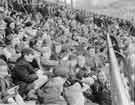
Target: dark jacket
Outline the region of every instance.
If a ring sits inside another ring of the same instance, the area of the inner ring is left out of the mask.
[[[101,105],[112,105],[111,94],[111,90],[106,87],[106,83],[104,84],[103,84],[98,81],[97,80],[93,86],[91,86],[91,88],[93,92],[94,100],[93,101]]]
[[[34,70],[35,68],[31,65],[32,64],[28,62],[23,58],[18,60],[16,61],[18,61],[15,66],[14,70],[13,77],[15,81],[20,81],[28,83],[31,83],[37,79],[38,79],[38,78]]]
[[[5,30],[5,33],[6,37],[12,34],[14,34],[14,30],[13,30],[9,27],[8,26]]]
[[[32,83],[37,79],[38,79],[38,77],[35,72],[34,70],[35,68],[28,62],[23,58],[20,58],[18,59],[13,71],[12,75],[14,83],[14,84],[19,85],[20,89],[19,87],[19,92],[22,96],[23,95],[27,94],[30,90],[30,89],[34,88],[33,87]]]

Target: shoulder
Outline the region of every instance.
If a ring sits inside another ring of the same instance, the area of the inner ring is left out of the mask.
[[[29,63],[27,63],[24,59],[20,58],[18,58],[16,64],[17,67],[20,66],[18,67],[25,66],[29,65]]]

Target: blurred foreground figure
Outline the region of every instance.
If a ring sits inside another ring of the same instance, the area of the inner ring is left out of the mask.
[[[111,96],[111,90],[109,81],[108,81],[106,76],[104,72],[100,71],[102,72],[99,72],[98,77],[98,79],[95,83],[91,88],[92,88],[95,99],[94,98],[95,102],[97,102],[101,105],[112,105]]]
[[[0,103],[11,104],[23,104],[23,105],[25,104],[22,98],[17,91],[18,91],[18,86],[13,87],[14,85],[12,83],[11,78],[8,72],[8,67],[6,63],[7,62],[4,62],[1,58],[0,60]]]

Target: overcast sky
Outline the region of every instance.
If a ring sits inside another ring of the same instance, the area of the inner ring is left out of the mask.
[[[87,7],[91,6],[89,5],[96,6],[103,6],[108,5],[114,2],[119,1],[117,0],[73,0],[76,6]]]

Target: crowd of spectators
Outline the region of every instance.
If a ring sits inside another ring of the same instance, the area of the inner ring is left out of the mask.
[[[109,70],[109,63],[107,47],[106,35],[109,33],[112,39],[113,45],[116,52],[122,53],[127,58],[134,59],[134,40],[135,42],[134,33],[135,30],[133,25],[129,22],[125,20],[120,19],[92,13],[85,13],[79,10],[74,9],[56,4],[49,3],[47,2],[38,6],[20,5],[15,1],[11,7],[13,9],[4,10],[3,7],[0,7],[0,103],[17,103],[16,94],[20,95],[25,101],[35,100],[36,104],[51,105],[112,105],[111,92]],[[133,51],[130,50],[130,56],[132,53],[132,57],[129,56],[129,43],[132,43]],[[14,89],[11,91],[6,91],[10,89]]]

